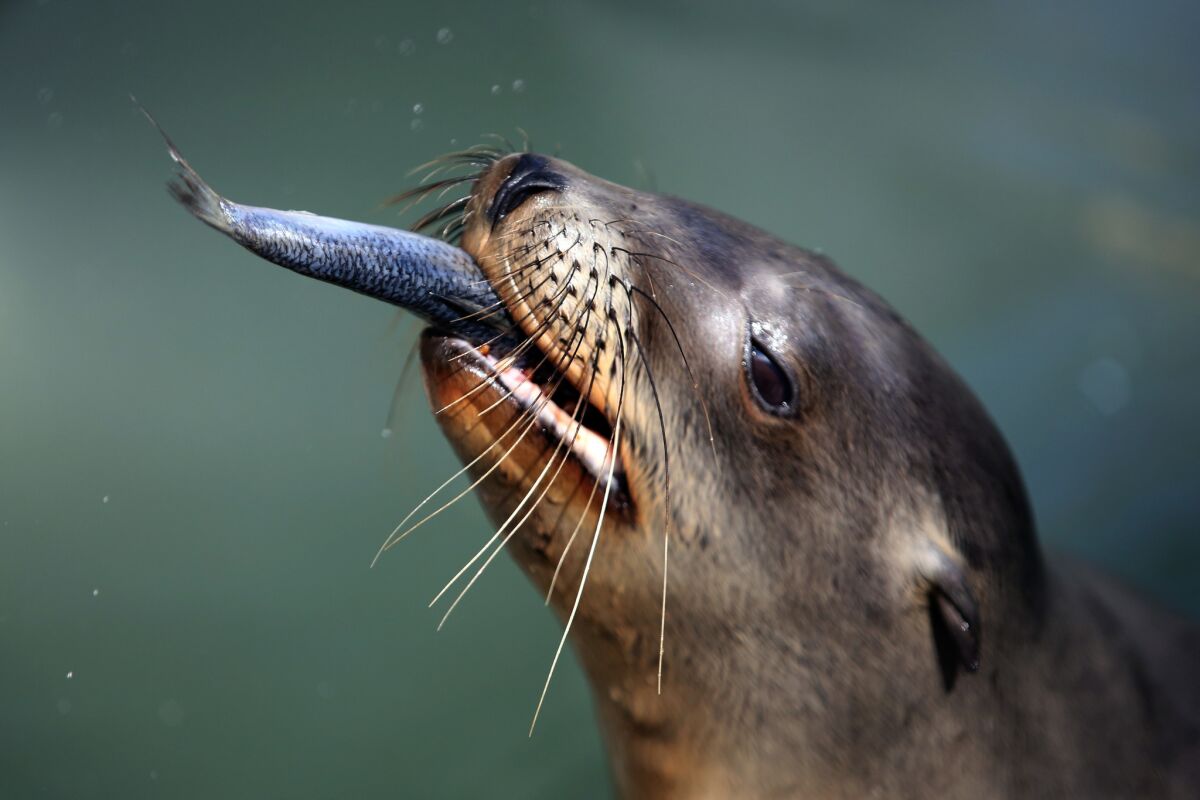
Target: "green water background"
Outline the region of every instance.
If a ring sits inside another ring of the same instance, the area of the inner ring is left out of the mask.
[[[533,741],[524,735],[559,629],[511,562],[497,562],[440,635],[425,602],[489,532],[477,504],[462,502],[369,571],[372,553],[401,515],[457,466],[412,382],[388,438],[380,436],[414,328],[385,305],[273,269],[187,217],[162,190],[170,169],[160,143],[126,98],[136,92],[219,190],[246,202],[396,224],[378,202],[408,184],[407,169],[452,147],[525,128],[535,143],[609,179],[702,201],[828,254],[895,304],[961,371],[993,412],[1023,465],[1047,548],[1085,556],[1180,610],[1200,615],[1200,224],[1200,7],[1193,2],[775,3],[117,3],[0,1],[0,798],[604,797],[611,791],[585,685],[573,659],[560,669]]]

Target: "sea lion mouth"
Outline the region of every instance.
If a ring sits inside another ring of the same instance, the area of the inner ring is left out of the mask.
[[[436,413],[447,425],[459,430],[462,438],[475,438],[482,427],[493,437],[494,458],[512,462],[511,478],[532,479],[543,473],[528,491],[553,484],[569,459],[576,464],[592,489],[610,494],[610,511],[625,512],[633,508],[623,458],[614,444],[612,422],[554,364],[551,356],[531,346],[523,353],[508,352],[488,343],[475,342],[433,327],[422,333],[422,354],[427,382]],[[532,436],[541,446],[527,446]]]
[[[418,230],[437,224],[441,236],[455,240],[479,267],[483,284],[498,299],[490,308],[469,316],[493,328],[494,337],[434,322],[422,349],[425,377],[442,429],[478,472],[499,472],[527,494],[520,502],[536,505],[574,461],[590,491],[568,510],[583,520],[595,502],[613,517],[626,517],[634,503],[629,476],[629,430],[622,431],[621,418],[627,399],[627,348],[632,346],[633,308],[600,240],[560,214],[572,188],[565,166],[533,153],[487,154],[472,151],[464,155],[477,168],[468,195],[434,211],[415,225]],[[543,534],[566,526],[563,519],[543,524]],[[488,416],[508,419],[504,427],[476,421]],[[526,446],[531,439],[542,443],[540,449]],[[405,195],[420,198],[427,187]],[[463,405],[474,413],[451,413]],[[491,441],[477,433],[481,428],[492,435]]]

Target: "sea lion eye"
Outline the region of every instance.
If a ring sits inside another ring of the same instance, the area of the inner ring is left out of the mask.
[[[780,365],[756,339],[750,338],[747,362],[747,372],[757,400],[769,411],[776,413],[786,412],[792,407],[795,394],[790,378]]]
[[[565,183],[561,176],[550,170],[548,160],[543,157],[531,154],[525,154],[520,157],[507,177],[496,191],[487,213],[493,225],[503,219],[531,197],[544,191],[561,190]]]

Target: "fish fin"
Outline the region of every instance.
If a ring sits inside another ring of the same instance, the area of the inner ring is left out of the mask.
[[[163,138],[170,156],[177,166],[177,175],[167,183],[168,192],[195,216],[210,226],[227,234],[233,234],[233,229],[227,210],[229,202],[208,185],[187,161],[169,136],[153,116],[131,94],[130,99]]]

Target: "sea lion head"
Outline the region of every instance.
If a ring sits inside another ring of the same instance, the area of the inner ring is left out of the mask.
[[[561,160],[524,152],[499,158],[484,167],[461,209],[461,245],[478,263],[527,342],[517,354],[491,351],[434,330],[424,335],[422,355],[427,386],[442,429],[477,479],[481,499],[512,554],[563,617],[575,616],[573,638],[596,693],[616,759],[628,773],[698,769],[696,754],[716,742],[737,751],[740,723],[779,728],[775,736],[754,737],[757,747],[787,747],[796,758],[836,759],[839,737],[882,734],[921,695],[952,690],[957,672],[980,664],[980,628],[995,642],[1035,617],[1040,563],[1022,483],[1002,438],[972,395],[942,360],[889,306],[817,253],[789,245],[715,210],[605,182]],[[660,694],[656,672],[662,637],[666,653]]]

